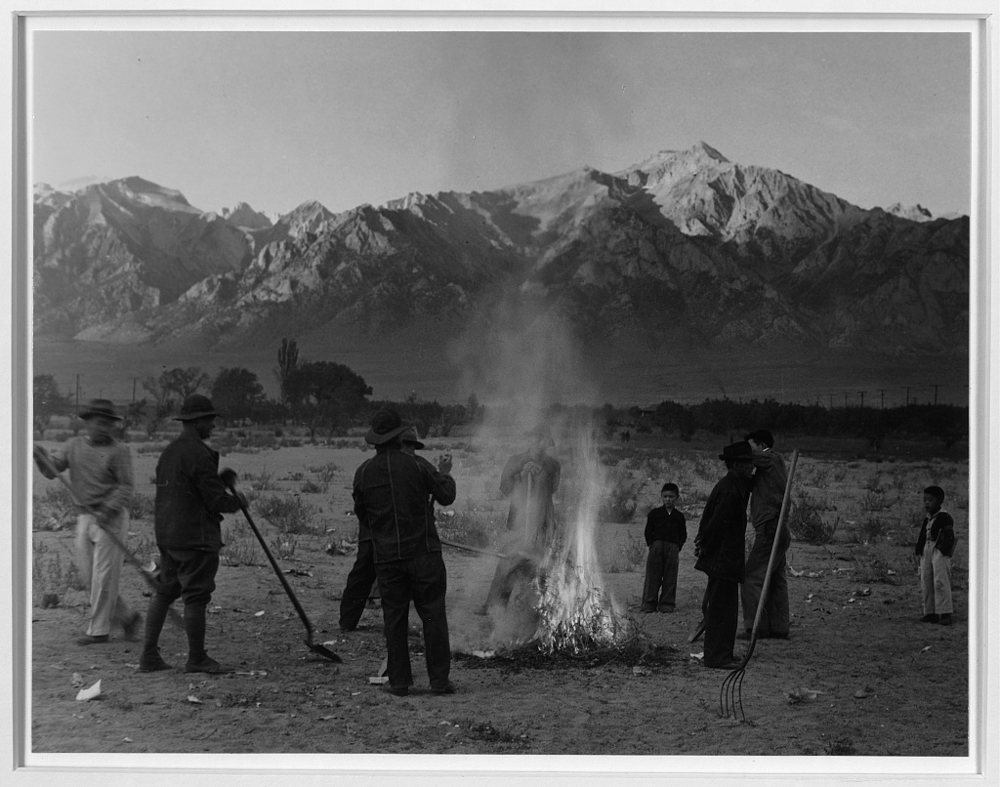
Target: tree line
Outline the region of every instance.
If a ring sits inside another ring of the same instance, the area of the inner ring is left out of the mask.
[[[242,367],[221,368],[213,377],[198,367],[174,368],[142,380],[145,397],[124,406],[125,430],[142,428],[152,437],[179,409],[181,401],[191,393],[205,392],[230,423],[265,425],[292,424],[306,428],[311,436],[342,434],[350,427],[365,426],[381,406],[397,408],[403,418],[416,424],[420,435],[448,436],[456,426],[482,423],[487,411],[474,394],[462,405],[420,401],[414,393],[402,402],[370,399],[373,390],[361,376],[345,365],[330,361],[313,361],[300,358],[296,340],[284,338],[278,350],[275,372],[281,393],[277,400],[267,398],[256,374]],[[617,407],[609,403],[591,409],[608,436],[659,433],[688,441],[699,431],[723,435],[737,434],[752,428],[764,428],[778,433],[863,438],[877,451],[890,436],[936,439],[949,448],[969,435],[969,407],[914,403],[890,408],[857,406],[829,409],[821,406],[778,402],[773,399],[738,401],[723,397],[691,405],[665,400],[653,408]],[[33,418],[36,431],[45,430],[53,416],[73,413],[73,397],[61,393],[52,374],[34,376]],[[552,417],[567,407],[558,404],[552,406]]]

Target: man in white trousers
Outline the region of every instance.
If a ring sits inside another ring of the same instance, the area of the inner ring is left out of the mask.
[[[124,556],[119,545],[124,543],[128,532],[129,510],[134,484],[130,450],[112,437],[112,430],[121,419],[110,400],[94,399],[78,416],[86,422],[87,435],[72,437],[63,448],[48,452],[42,446],[34,445],[34,459],[41,473],[49,479],[68,469],[70,489],[79,508],[75,542],[81,575],[89,587],[91,615],[86,635],[77,639],[77,644],[88,645],[107,643],[114,624],[120,624],[127,639],[133,639],[142,617],[119,596],[119,583]]]

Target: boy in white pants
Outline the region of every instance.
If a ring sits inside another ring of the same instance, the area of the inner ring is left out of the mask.
[[[955,547],[954,520],[941,506],[945,497],[944,491],[938,486],[929,486],[923,492],[925,516],[914,552],[920,559],[920,570],[923,616],[920,622],[937,623],[947,626],[951,625],[953,612],[951,578],[951,558]]]

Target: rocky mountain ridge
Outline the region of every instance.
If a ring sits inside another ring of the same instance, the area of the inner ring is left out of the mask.
[[[534,311],[557,315],[585,339],[640,335],[651,348],[665,335],[682,328],[705,346],[797,346],[821,352],[860,350],[891,355],[968,355],[969,316],[969,218],[934,219],[923,209],[865,210],[775,169],[735,164],[705,142],[683,151],[662,151],[616,174],[587,168],[533,182],[484,192],[411,194],[378,207],[363,205],[338,214],[310,201],[273,221],[242,203],[220,215],[196,210],[179,192],[135,177],[90,185],[71,193],[35,187],[34,327],[38,335],[133,343],[155,343],[188,336],[214,348],[238,345],[255,336],[295,335],[347,326],[374,337],[390,337],[426,319],[461,328],[476,320],[489,323],[499,304],[530,304]]]

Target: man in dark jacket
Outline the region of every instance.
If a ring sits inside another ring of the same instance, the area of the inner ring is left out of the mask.
[[[757,631],[758,638],[788,639],[790,619],[786,556],[791,540],[787,526],[777,530],[788,476],[784,458],[773,450],[774,440],[769,430],[759,429],[745,436],[753,451],[754,474],[750,507],[752,524],[755,534],[754,542],[745,567],[745,578],[741,589],[744,629],[739,638],[743,640],[750,640],[760,598],[764,591],[764,581],[775,540],[778,540],[772,572]]]
[[[704,509],[695,541],[696,569],[709,575],[703,603],[705,618],[704,665],[711,668],[730,669],[738,666],[734,653],[739,614],[739,585],[744,579],[745,534],[747,522],[746,511],[752,485],[753,453],[749,443],[742,441],[725,446],[719,458],[726,462],[728,473],[714,486]]]
[[[358,549],[355,562],[349,573],[342,596],[340,606],[339,627],[342,632],[354,631],[358,625],[377,578],[374,561],[371,531],[367,521],[359,519]],[[424,448],[424,443],[420,441],[415,428],[411,426],[401,434],[401,451],[416,457],[415,451]],[[433,497],[428,502],[433,517]],[[417,457],[418,461],[430,464],[422,457]]]
[[[139,672],[149,672],[170,669],[159,653],[158,639],[170,606],[180,596],[184,602],[184,625],[188,642],[188,655],[185,671],[216,674],[234,671],[209,657],[205,649],[206,609],[212,594],[219,565],[222,514],[237,512],[246,499],[231,495],[218,474],[219,454],[204,444],[214,429],[217,414],[207,396],[193,394],[185,399],[177,419],[183,423],[182,434],[165,448],[156,466],[156,491],[154,507],[154,533],[160,552],[160,563],[155,579],[157,588],[150,600],[146,619],[144,648],[139,661]]]
[[[376,447],[376,455],[362,464],[355,474],[353,489],[355,512],[371,529],[374,562],[381,595],[387,651],[388,692],[404,697],[413,683],[407,640],[409,606],[412,601],[423,625],[427,669],[432,693],[449,694],[456,690],[449,679],[451,655],[445,602],[447,583],[440,542],[429,503],[430,498],[442,505],[450,505],[456,497],[455,481],[450,475],[451,459],[446,454],[435,471],[429,462],[402,451],[401,436],[408,428],[395,411],[386,409],[377,412],[365,440]]]

